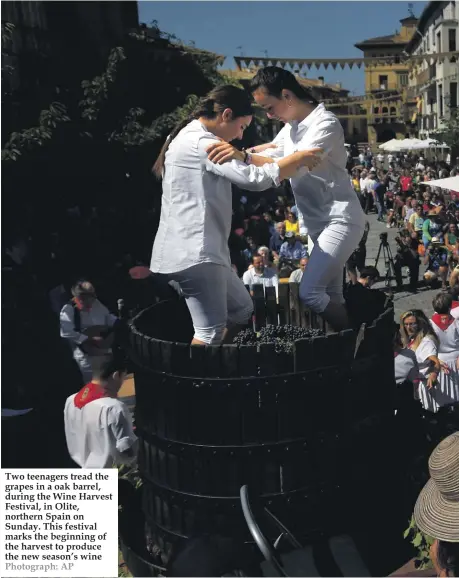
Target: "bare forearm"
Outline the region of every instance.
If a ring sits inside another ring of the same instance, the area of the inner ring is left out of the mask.
[[[277,148],[275,144],[269,143],[265,143],[263,144],[252,147],[251,146],[248,150],[252,153],[258,154],[270,148]]]
[[[260,167],[267,163],[272,163],[276,162],[275,159],[269,158],[271,157],[266,157],[258,155],[252,155],[251,158],[251,163],[255,166]]]

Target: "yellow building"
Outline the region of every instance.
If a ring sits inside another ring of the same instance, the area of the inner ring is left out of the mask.
[[[407,91],[409,66],[404,61],[404,51],[415,32],[418,20],[415,16],[411,15],[399,21],[402,27],[395,34],[368,39],[354,45],[363,52],[365,58],[376,58],[381,57],[382,61],[365,65],[365,91],[369,99],[363,106],[367,114],[368,140],[370,145],[386,141],[392,138],[403,138],[410,130],[409,124],[410,114],[415,109],[416,101],[407,102]]]

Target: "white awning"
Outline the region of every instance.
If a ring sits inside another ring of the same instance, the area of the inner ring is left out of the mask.
[[[440,188],[452,190],[459,193],[459,175],[457,176],[449,177],[447,178],[428,181],[424,182],[425,185],[438,187]]]

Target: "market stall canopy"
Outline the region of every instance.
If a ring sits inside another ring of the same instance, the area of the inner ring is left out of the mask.
[[[391,149],[389,148],[392,144],[397,142],[397,139],[391,139],[391,140],[386,142],[379,146],[379,148],[383,150],[388,151]]]
[[[454,192],[459,192],[459,175],[442,179],[432,180],[425,183],[424,184],[441,188],[456,191]]]
[[[422,140],[415,146],[413,150],[420,150],[429,149],[436,148],[434,149],[441,148],[439,149],[444,148],[449,149],[450,147],[445,143],[441,143],[440,141],[430,138],[426,138],[428,139]]]

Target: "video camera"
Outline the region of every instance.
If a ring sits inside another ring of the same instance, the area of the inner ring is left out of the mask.
[[[386,232],[384,232],[379,235],[379,236],[381,243],[385,246],[389,245],[388,244],[388,233]]]

